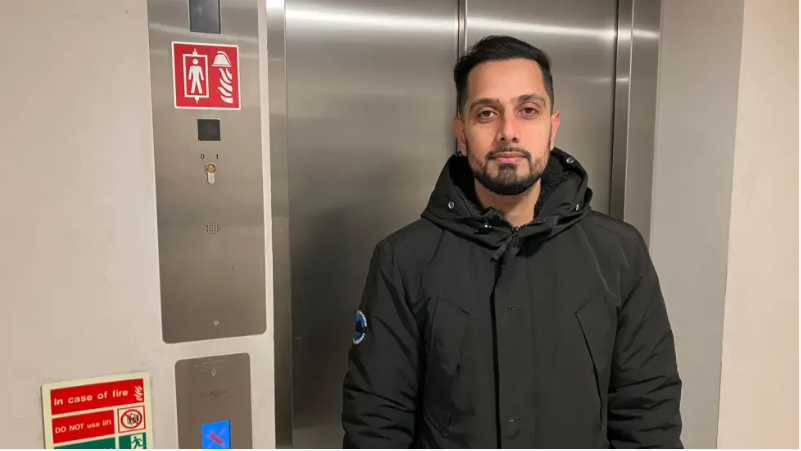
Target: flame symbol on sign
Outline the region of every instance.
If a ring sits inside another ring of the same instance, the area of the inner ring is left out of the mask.
[[[231,104],[233,103],[233,98],[232,75],[228,68],[220,68],[220,82],[221,86],[217,88],[221,94],[221,99],[225,102]]]
[[[137,402],[142,402],[144,401],[144,397],[143,388],[142,386],[136,386],[135,389],[135,398]]]

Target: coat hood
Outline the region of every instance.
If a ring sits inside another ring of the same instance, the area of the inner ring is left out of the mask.
[[[491,248],[504,250],[513,236],[523,238],[539,234],[555,235],[578,221],[589,211],[592,192],[588,187],[588,175],[576,158],[555,147],[550,153],[547,165],[541,179],[541,193],[535,208],[535,216],[533,221],[521,227],[514,227],[503,218],[499,211],[492,208],[485,209],[479,204],[475,191],[474,178],[467,158],[458,154],[450,157],[442,170],[422,217],[453,233]]]

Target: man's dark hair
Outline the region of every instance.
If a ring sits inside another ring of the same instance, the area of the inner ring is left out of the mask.
[[[498,61],[522,58],[532,60],[538,64],[543,74],[544,83],[553,110],[554,98],[550,59],[545,52],[525,42],[509,36],[487,36],[471,47],[465,55],[460,58],[454,68],[453,74],[457,92],[458,110],[461,115],[467,93],[467,79],[471,70],[481,63],[492,61]]]

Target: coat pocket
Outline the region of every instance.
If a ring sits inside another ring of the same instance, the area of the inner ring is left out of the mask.
[[[437,300],[428,336],[426,366],[423,401],[425,414],[432,423],[443,435],[447,434],[452,406],[451,398],[454,385],[458,378],[463,344],[469,321],[470,316],[468,312],[440,296]]]
[[[606,429],[606,414],[608,399],[608,390],[611,373],[611,367],[616,331],[616,319],[614,308],[609,305],[602,294],[596,293],[581,307],[577,310],[576,314],[593,366],[597,392],[601,406],[599,416],[602,431]]]

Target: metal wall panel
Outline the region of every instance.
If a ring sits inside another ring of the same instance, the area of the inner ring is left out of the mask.
[[[646,45],[641,69],[630,73],[632,51],[617,55],[621,48],[637,47],[640,37],[652,38],[649,33],[627,34],[625,42],[618,42],[618,15],[636,0],[335,0],[267,0],[269,70],[276,355],[276,427],[277,447],[341,447],[341,387],[354,319],[372,249],[378,240],[419,216],[444,160],[456,147],[450,130],[456,102],[451,70],[460,52],[486,34],[511,34],[543,48],[554,60],[556,107],[562,111],[562,126],[556,144],[578,156],[589,172],[596,211],[610,211],[610,185],[622,184],[621,200],[634,189],[649,193],[652,187],[625,182],[626,164],[618,182],[611,181],[613,137],[616,155],[628,156],[629,114],[644,114],[640,132],[653,132],[648,102],[632,102],[629,81],[641,83],[646,92],[659,46]],[[643,7],[629,17],[636,24]],[[641,163],[636,170],[653,171]],[[614,84],[624,74],[625,84]],[[651,145],[640,152],[652,152]]]
[[[218,449],[247,449],[253,447],[253,430],[251,401],[252,397],[250,356],[246,353],[231,354],[179,360],[175,365],[175,377],[179,449],[201,449],[213,446]],[[201,432],[205,425],[218,425],[209,431],[215,435],[204,436]]]
[[[394,230],[420,217],[443,163],[455,147],[451,127],[456,100],[450,74],[457,52],[457,2],[437,0],[353,0],[325,1],[291,0],[286,2],[286,69],[288,109],[288,200],[292,306],[293,446],[307,448],[341,446],[342,431],[340,422],[342,379],[347,366],[346,356],[371,253],[376,243]]]
[[[259,334],[266,330],[266,316],[263,193],[258,47],[258,5],[256,0],[225,0],[219,5],[221,34],[190,32],[188,1],[148,0],[155,160],[163,340],[172,343]],[[174,107],[171,45],[172,41],[233,45],[239,46],[239,79],[241,86],[241,110],[179,110]],[[198,141],[198,119],[220,119],[221,141]],[[208,183],[205,165],[210,162],[216,165],[215,182]]]
[[[554,86],[555,108],[561,112],[561,123],[556,142],[557,146],[576,156],[589,174],[589,185],[593,192],[592,208],[608,214],[609,208],[615,80],[615,53],[617,30],[617,0],[467,0],[465,11],[465,43],[468,47],[487,35],[504,34],[519,38],[545,51],[551,57]]]
[[[286,60],[285,11],[284,0],[266,0],[266,4],[269,114],[269,146],[271,181],[272,256],[273,260],[273,309],[275,408],[275,447],[280,448],[292,448],[292,324],[291,267],[289,234],[288,157]]]
[[[615,123],[610,214],[633,225],[642,233],[646,241],[650,242],[656,123],[657,81],[659,62],[661,0],[621,0],[619,9],[618,22],[619,35],[617,47],[617,63],[615,113]]]

